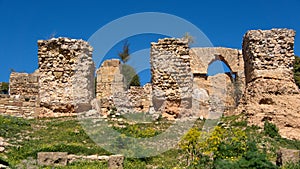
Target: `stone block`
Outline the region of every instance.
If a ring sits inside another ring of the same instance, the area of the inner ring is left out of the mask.
[[[300,150],[285,149],[281,148],[277,153],[277,157],[276,164],[279,166],[284,165],[288,163],[296,163],[300,162]]]
[[[43,166],[66,166],[68,161],[68,153],[66,152],[39,152],[37,155],[38,165]]]
[[[124,156],[122,155],[112,155],[110,156],[109,157],[108,164],[108,168],[111,169],[123,169],[124,165],[123,167],[124,163],[123,165],[124,161]]]

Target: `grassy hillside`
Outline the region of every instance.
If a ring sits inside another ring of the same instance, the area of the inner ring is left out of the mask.
[[[204,121],[198,120],[190,131],[184,136],[176,149],[172,149],[158,156],[138,159],[132,159],[126,158],[124,164],[126,168],[221,168],[240,168],[243,166],[259,165],[265,166],[265,168],[277,168],[269,161],[275,161],[276,155],[276,151],[281,147],[296,149],[300,149],[300,142],[286,139],[280,137],[274,125],[269,124],[267,128],[263,129],[256,126],[248,126],[243,116],[231,116],[223,119],[211,134],[205,137],[198,137],[206,134],[202,132],[202,128]],[[98,146],[90,139],[76,119],[72,117],[66,118],[25,120],[21,118],[9,117],[0,116],[0,137],[2,137],[11,145],[6,147],[6,151],[0,154],[0,160],[8,162],[11,167],[34,165],[30,164],[32,159],[36,159],[37,152],[53,152],[57,151],[66,152],[79,155],[91,155],[95,154],[102,155],[107,155],[111,154]],[[156,123],[136,124],[130,124],[123,121],[121,125],[116,124],[120,122],[110,121],[111,125],[117,130],[125,135],[133,137],[151,137],[162,132],[170,126],[169,122],[162,120]],[[107,168],[107,164],[103,162],[78,162],[62,168]],[[289,168],[300,168],[300,164],[290,164]]]

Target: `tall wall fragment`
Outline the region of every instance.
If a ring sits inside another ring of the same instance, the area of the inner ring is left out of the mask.
[[[190,66],[190,62],[189,49],[187,42],[180,39],[170,38],[164,38],[166,39],[161,39],[156,43],[151,43],[151,53],[150,57],[152,77],[153,93],[153,105],[156,111],[160,111],[164,117],[171,119],[177,118],[181,116],[186,116],[188,115],[192,105],[192,74]]]
[[[244,37],[243,44],[243,54],[245,62],[246,90],[243,100],[244,104],[244,110],[249,118],[249,122],[253,124],[262,125],[265,120],[275,123],[279,128],[282,135],[289,138],[295,138],[300,139],[299,132],[300,134],[300,98],[299,91],[294,81],[293,75],[294,51],[294,41],[295,31],[287,29],[274,29],[270,30],[255,30],[247,32]]]
[[[40,77],[39,84],[40,90],[39,88],[40,106],[49,109],[55,113],[75,113],[76,109],[81,111],[84,106],[87,110],[90,102],[94,96],[94,73],[95,69],[92,57],[92,48],[86,41],[66,38],[53,38],[49,40],[38,40],[38,56]]]
[[[121,64],[120,60],[116,59],[111,59],[113,60],[107,60],[103,62],[101,66],[97,71],[97,86],[96,90],[97,90],[96,94],[98,99],[107,99],[115,93],[118,92],[123,92],[125,89],[124,78],[121,72],[122,67]]]
[[[113,60],[107,60],[102,63],[101,67],[97,70],[96,75],[97,73],[97,79],[96,96],[99,101],[102,115],[103,114],[107,114],[110,109],[115,106],[112,97],[117,94],[124,93],[125,89],[124,77],[121,71],[122,71],[122,66],[120,60],[116,59],[111,59]]]

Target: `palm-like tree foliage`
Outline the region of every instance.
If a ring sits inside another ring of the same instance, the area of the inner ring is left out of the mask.
[[[120,59],[121,59],[123,63],[126,63],[129,59],[130,55],[129,53],[129,49],[130,43],[129,45],[128,41],[125,41],[123,47],[123,51],[119,52],[118,55]]]

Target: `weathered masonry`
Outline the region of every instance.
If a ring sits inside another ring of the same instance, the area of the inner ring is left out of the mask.
[[[264,31],[260,30],[250,31],[245,34],[243,44],[243,54],[245,62],[246,88],[243,98],[243,111],[247,114],[250,123],[262,126],[264,121],[270,121],[278,126],[280,134],[285,137],[300,139],[299,132],[300,134],[300,99],[299,90],[294,81],[293,73],[294,53],[294,41],[295,31],[288,29],[273,29]]]
[[[12,73],[10,80],[10,95],[0,95],[0,113],[5,114],[24,117],[47,117],[70,116],[82,111],[92,109],[91,102],[100,104],[97,109],[101,115],[105,116],[110,112],[115,111],[120,114],[141,112],[158,115],[171,120],[183,117],[192,117],[215,118],[223,114],[227,115],[244,113],[248,119],[249,123],[262,126],[266,120],[276,124],[282,136],[295,139],[300,139],[300,97],[299,90],[294,82],[293,74],[294,52],[294,43],[295,31],[288,29],[273,29],[271,30],[255,30],[249,31],[244,35],[242,50],[219,47],[211,48],[189,48],[188,44],[184,39],[170,38],[160,39],[156,42],[151,43],[150,63],[152,76],[151,83],[140,87],[131,87],[127,89],[122,71],[123,64],[117,59],[107,60],[103,62],[100,68],[96,71],[92,58],[92,48],[86,41],[66,38],[56,38],[38,41],[38,47],[39,69],[32,74],[20,73]],[[229,72],[209,76],[208,70],[210,65],[217,60],[221,61],[228,67]],[[97,84],[95,87],[94,77],[95,71]]]

